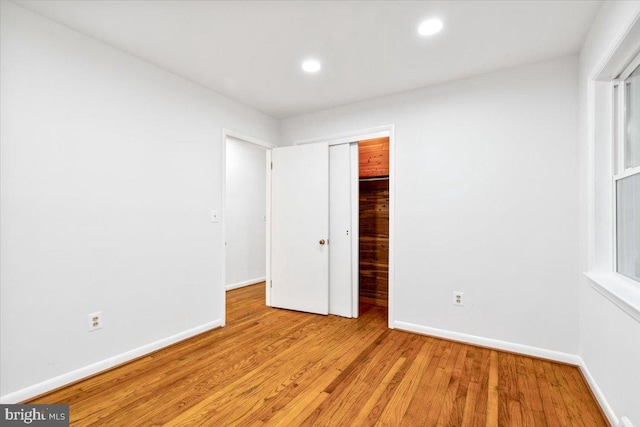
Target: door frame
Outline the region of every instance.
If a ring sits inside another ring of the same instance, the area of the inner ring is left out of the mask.
[[[395,179],[395,125],[391,124],[358,130],[347,131],[331,135],[293,141],[293,145],[316,143],[325,143],[329,145],[333,145],[357,142],[363,140],[385,137],[389,137],[389,243],[388,288],[388,328],[394,329],[395,312],[394,308],[395,294]],[[352,300],[353,304],[352,312],[358,317],[359,283],[359,255],[357,249],[352,255]],[[352,223],[355,219],[354,224],[358,224],[358,210],[352,210]],[[271,251],[267,247],[268,254]],[[267,260],[270,261],[270,253]]]
[[[270,167],[271,159],[271,151],[277,145],[225,128],[222,129],[221,158],[221,183],[222,181],[220,208],[221,239],[220,243],[221,247],[221,263],[219,267],[220,275],[222,298],[221,297],[222,311],[222,326],[226,326],[226,235],[226,172],[227,168],[226,159],[226,147],[227,139],[230,138],[261,147],[265,149],[266,153],[266,169],[267,173],[266,184],[266,205],[265,209],[266,217],[265,225],[266,229],[266,279],[266,283],[270,283],[270,274],[271,220],[270,208],[271,204],[270,194],[271,188],[271,171]],[[269,303],[269,298],[268,285],[266,289],[267,306]]]

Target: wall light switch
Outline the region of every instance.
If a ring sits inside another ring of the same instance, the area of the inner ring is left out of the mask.
[[[220,222],[220,218],[219,211],[216,210],[212,210],[211,213],[211,221],[212,223],[216,223]]]

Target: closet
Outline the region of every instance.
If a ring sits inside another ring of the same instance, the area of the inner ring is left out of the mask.
[[[369,304],[388,307],[388,270],[389,248],[389,137],[361,141],[358,142],[359,165],[359,266],[360,270],[359,299],[361,304]]]

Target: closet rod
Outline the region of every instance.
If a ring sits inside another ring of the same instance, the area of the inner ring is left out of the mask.
[[[374,181],[389,180],[389,179],[388,175],[387,177],[381,177],[363,178],[359,178],[359,181]]]

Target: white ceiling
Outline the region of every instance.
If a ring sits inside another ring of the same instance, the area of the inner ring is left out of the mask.
[[[17,0],[18,4],[224,95],[254,107],[276,118],[285,118],[367,99],[578,52],[601,1],[324,1],[97,1],[41,1]],[[423,38],[417,35],[418,24],[427,17],[440,17],[445,25],[442,32],[430,38]],[[299,66],[306,57],[315,57],[322,62],[322,71],[312,75],[304,73]]]

